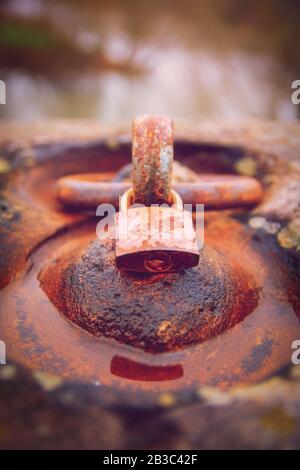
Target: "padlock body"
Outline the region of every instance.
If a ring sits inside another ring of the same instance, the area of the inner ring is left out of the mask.
[[[159,207],[155,206],[147,207],[130,207],[127,211],[122,211],[116,214],[116,264],[119,269],[138,272],[159,273],[174,272],[180,270],[197,266],[199,262],[199,249],[196,234],[193,225],[192,215],[189,211],[185,211],[170,207]]]

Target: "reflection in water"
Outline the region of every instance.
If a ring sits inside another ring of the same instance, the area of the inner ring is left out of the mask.
[[[175,0],[171,2],[136,2],[132,0],[106,2],[89,0],[76,2],[49,0],[2,1],[0,43],[1,77],[7,80],[7,105],[1,109],[2,116],[27,120],[45,117],[95,117],[105,121],[126,120],[141,112],[162,113],[181,118],[220,118],[271,117],[287,120],[297,118],[298,107],[290,103],[291,85],[299,65],[299,56],[296,45],[299,41],[297,3],[291,0],[241,2],[236,0],[220,0],[216,2]]]

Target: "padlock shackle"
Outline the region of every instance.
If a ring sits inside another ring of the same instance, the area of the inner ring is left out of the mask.
[[[133,200],[133,188],[129,188],[120,198],[119,209],[121,211],[125,211],[129,209],[131,203],[136,204]],[[175,190],[171,189],[170,192],[171,200],[171,204],[175,209],[179,210],[183,210],[183,202],[180,196]]]

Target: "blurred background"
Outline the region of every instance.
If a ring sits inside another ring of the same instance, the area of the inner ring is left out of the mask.
[[[46,118],[95,118],[107,122],[129,120],[133,115],[144,112],[168,114],[175,118],[222,118],[226,119],[253,118],[273,118],[283,120],[294,120],[300,117],[300,107],[291,104],[291,81],[300,78],[300,2],[296,0],[147,0],[0,0],[0,79],[5,80],[7,88],[7,104],[0,106],[0,117],[24,121]]]

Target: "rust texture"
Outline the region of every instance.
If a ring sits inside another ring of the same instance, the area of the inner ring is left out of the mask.
[[[205,210],[222,209],[234,207],[243,207],[252,206],[258,203],[262,197],[262,188],[260,183],[255,178],[243,176],[231,175],[200,175],[197,182],[182,182],[174,183],[173,187],[183,200],[184,204],[205,204]],[[82,174],[64,177],[59,179],[57,183],[57,197],[64,207],[79,210],[91,210],[95,211],[100,203],[107,203],[118,207],[119,197],[132,186],[130,182],[105,182],[101,181],[101,175],[93,174]]]
[[[195,231],[193,227],[192,213],[185,211],[184,215],[181,211],[171,208],[152,208],[146,207],[142,209],[134,208],[129,209],[126,214],[119,212],[116,219],[116,230],[118,230],[122,224],[122,220],[126,219],[128,230],[126,235],[122,237],[117,231],[116,248],[116,264],[119,269],[138,272],[172,272],[197,266],[199,261],[199,249]],[[189,234],[185,235],[188,224],[190,227]],[[157,227],[154,234],[155,227]]]
[[[155,203],[166,203],[170,202],[170,197],[173,155],[173,123],[170,118],[163,116],[140,115],[133,120],[132,137],[133,188],[134,188],[133,202],[148,205]]]
[[[119,212],[115,219],[115,244],[116,265],[119,269],[132,272],[163,273],[175,272],[197,266],[199,261],[199,247],[196,232],[193,225],[192,213],[183,210],[183,203],[179,194],[171,188],[172,181],[173,153],[173,124],[170,119],[164,117],[150,116],[137,117],[133,122],[132,149],[133,179],[133,187],[125,192],[120,200]],[[144,207],[133,207],[137,203],[142,203]],[[156,203],[161,201],[165,203],[158,208]]]
[[[122,197],[120,204],[120,212],[116,214],[115,233],[116,243],[115,247],[116,265],[119,269],[135,272],[161,273],[173,272],[197,266],[199,262],[199,246],[191,212],[183,210],[183,204],[181,198],[175,191],[171,190],[173,206],[157,207],[136,207],[130,206],[130,199],[135,189],[128,189]]]
[[[130,448],[137,439],[140,447],[196,448],[226,447],[234,435],[236,448],[258,447],[293,448],[299,446],[299,371],[290,367],[291,343],[300,336],[299,310],[299,189],[300,178],[299,159],[300,137],[299,125],[253,122],[233,126],[204,123],[198,129],[195,125],[180,129],[175,140],[176,157],[198,174],[239,175],[257,178],[263,188],[263,200],[251,210],[242,207],[223,212],[213,211],[206,214],[205,244],[198,267],[179,273],[158,274],[153,276],[121,273],[115,269],[112,243],[95,240],[95,220],[87,214],[65,209],[56,200],[56,179],[70,175],[98,172],[103,182],[113,179],[121,168],[130,161],[130,140],[124,131],[108,130],[91,123],[72,127],[62,124],[17,128],[4,125],[0,132],[1,157],[6,163],[1,174],[0,265],[0,336],[8,345],[8,365],[0,368],[0,398],[6,405],[0,411],[0,447],[15,447],[18,429],[18,446],[25,448],[37,445],[41,448],[65,447],[90,448]],[[139,419],[129,413],[130,427],[118,418],[119,407],[139,408]],[[107,433],[92,432],[107,427]],[[249,423],[257,432],[249,434]],[[175,432],[165,432],[169,425]],[[279,375],[284,368],[284,378]]]
[[[250,269],[253,258],[252,250],[244,254],[239,254],[239,260],[229,252],[229,243],[218,239],[222,226],[214,224],[207,231],[207,237],[213,238],[209,248],[201,250],[199,266],[181,273],[148,275],[144,274],[123,274],[115,268],[113,241],[99,242],[98,240],[87,244],[79,259],[77,246],[72,253],[58,254],[58,258],[42,271],[39,278],[43,288],[54,305],[72,321],[96,336],[105,336],[152,353],[177,350],[193,344],[198,344],[218,334],[242,320],[257,307],[261,284],[254,280],[255,265]],[[236,245],[237,250],[242,251],[242,240],[244,233],[236,234],[242,228],[235,224],[227,229],[228,236],[232,239],[230,243]],[[248,265],[248,270],[244,269],[242,265]],[[223,222],[224,230],[227,224]],[[114,285],[113,290],[108,287]]]

